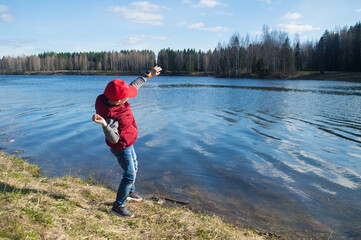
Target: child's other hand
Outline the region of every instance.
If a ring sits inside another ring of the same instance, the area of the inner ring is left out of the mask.
[[[100,124],[104,127],[108,126],[107,125],[107,124],[104,118],[97,114],[94,114],[92,118],[92,120],[96,123]]]

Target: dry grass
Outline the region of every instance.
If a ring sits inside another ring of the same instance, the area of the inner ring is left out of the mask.
[[[347,72],[327,71],[323,73],[321,73],[318,71],[300,71],[291,76],[287,77],[290,79],[309,80],[329,80],[346,81],[350,81],[361,82],[361,73],[359,72]]]
[[[20,159],[0,153],[0,173],[1,177],[0,188],[0,239],[7,239],[264,239],[265,237],[254,231],[241,229],[226,223],[216,216],[212,217],[195,213],[183,206],[165,207],[151,201],[133,202],[127,203],[129,209],[136,215],[132,218],[120,218],[108,213],[116,193],[101,186],[90,185],[80,179],[72,177],[54,178],[45,178],[39,175],[39,168]]]

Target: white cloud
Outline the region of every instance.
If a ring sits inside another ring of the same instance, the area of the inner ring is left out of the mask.
[[[163,41],[169,41],[169,38],[165,36],[160,36],[144,35],[139,35],[145,38],[146,39],[158,40]]]
[[[9,7],[8,7],[4,5],[0,5],[0,12],[6,12],[10,11]]]
[[[287,32],[291,34],[297,33],[301,33],[307,31],[313,31],[320,30],[320,27],[314,27],[310,25],[304,25],[292,23],[290,24],[279,24],[279,26],[283,32],[284,31]]]
[[[38,42],[38,40],[34,39],[1,39],[0,42],[0,46],[8,46],[16,48],[19,48],[29,44]]]
[[[193,3],[189,0],[182,0],[182,3],[185,4],[190,4]]]
[[[296,21],[302,18],[302,15],[299,13],[294,12],[296,13],[287,12],[281,19],[288,23],[283,23],[278,25],[281,29],[281,31],[287,32],[290,34],[300,34],[307,31],[315,31],[320,30],[320,27],[315,27],[311,25],[303,24],[302,24]]]
[[[163,25],[163,15],[154,12],[156,12],[166,8],[158,5],[152,4],[146,1],[142,1],[144,2],[134,2],[130,4],[127,6],[113,6],[108,8],[109,13],[110,12],[115,12],[117,17],[126,19],[132,22],[137,23],[150,25],[161,26]]]
[[[144,2],[134,2],[129,5],[131,7],[138,9],[143,9],[145,11],[149,11],[153,12],[154,11],[158,11],[164,9],[165,9],[165,7],[156,5],[154,4],[152,4],[146,1],[142,1]]]
[[[215,27],[210,27],[201,29],[201,30],[210,31],[216,32],[223,31],[229,31],[229,29],[225,27],[221,26],[217,26]]]
[[[8,12],[10,11],[9,7],[0,4],[0,13],[4,13],[2,14],[0,16],[0,22],[13,22],[15,19],[12,14],[6,13],[3,12]]]
[[[188,24],[188,22],[187,21],[183,21],[176,24],[179,26],[184,26]]]
[[[142,35],[137,35],[131,36],[126,39],[125,38],[122,42],[122,44],[127,45],[133,45],[141,43],[149,39],[153,40],[162,41],[169,41],[169,39],[165,36],[157,36],[141,34]]]
[[[193,29],[200,29],[204,27],[204,23],[194,23],[196,24],[192,24],[188,26],[188,28]]]
[[[142,41],[142,40],[143,39],[138,36],[132,36],[128,37],[129,38],[123,40],[122,43],[122,44],[127,45],[133,45],[137,44]]]
[[[192,7],[200,7],[204,8],[207,7],[211,7],[211,8],[216,6],[219,5],[224,6],[227,4],[224,4],[218,1],[214,0],[200,0],[198,4],[196,5],[192,5]]]
[[[301,14],[297,13],[292,13],[288,12],[284,17],[285,19],[294,20],[299,19],[303,16]]]
[[[220,31],[228,31],[229,29],[225,27],[220,26],[212,27],[205,27],[204,23],[200,22],[198,23],[192,24],[188,26],[189,29],[193,29],[207,31],[219,32]]]
[[[163,25],[162,20],[163,20],[163,16],[159,14],[149,13],[137,10],[129,11],[128,9],[124,9],[124,10],[119,17],[121,17],[130,20],[131,22],[143,24],[153,25],[157,26],[161,26]]]
[[[356,12],[361,12],[361,9],[357,9]]]
[[[1,15],[0,16],[0,22],[12,22],[16,19],[12,16],[14,15],[9,14],[5,14],[5,13]]]
[[[271,4],[271,0],[256,0],[259,2],[264,2],[268,4]]]

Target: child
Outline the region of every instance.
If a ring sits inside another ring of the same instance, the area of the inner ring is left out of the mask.
[[[126,208],[125,203],[128,197],[132,198],[135,200],[141,200],[141,197],[137,196],[134,183],[136,178],[137,168],[138,163],[133,145],[136,140],[138,131],[136,123],[129,104],[127,100],[137,96],[138,90],[150,77],[159,75],[162,68],[156,65],[153,69],[145,73],[145,76],[138,78],[128,85],[124,81],[117,79],[108,83],[103,94],[98,96],[95,104],[96,114],[93,115],[92,120],[97,123],[102,125],[106,139],[106,143],[110,148],[111,152],[116,156],[120,165],[123,170],[123,177],[121,181],[117,192],[116,199],[110,212],[118,216],[125,217],[130,217],[134,215]]]

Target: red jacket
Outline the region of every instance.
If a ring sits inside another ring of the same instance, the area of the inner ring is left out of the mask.
[[[120,138],[118,142],[114,144],[110,142],[106,139],[106,142],[108,146],[114,149],[120,150],[124,149],[133,145],[137,138],[138,130],[134,117],[131,110],[130,104],[127,102],[121,105],[117,106],[113,106],[108,104],[105,96],[106,95],[102,94],[97,97],[95,105],[96,113],[103,117],[105,119],[111,118],[116,119],[119,123],[118,130]]]

